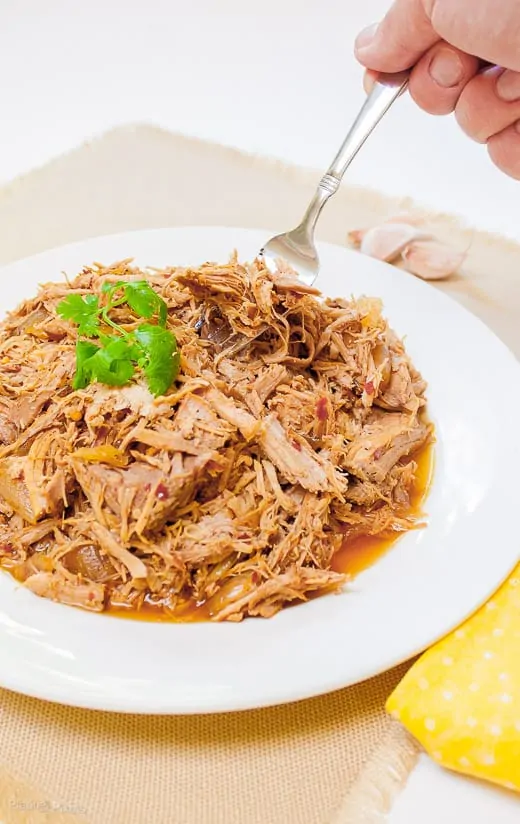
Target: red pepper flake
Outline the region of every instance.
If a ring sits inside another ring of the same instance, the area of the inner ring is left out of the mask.
[[[12,544],[8,542],[1,545],[0,546],[0,553],[7,554],[12,554],[16,551],[15,550]]]
[[[254,571],[253,570],[251,578],[252,582],[255,586],[259,584],[261,580],[260,572]]]
[[[374,460],[379,460],[381,457],[383,453],[383,451],[381,448],[377,448],[374,452]]]
[[[156,497],[160,500],[164,500],[168,498],[168,491],[165,485],[161,483],[157,486],[156,493]]]
[[[87,596],[89,601],[93,601],[95,597],[95,596],[93,592],[89,592],[88,596]]]
[[[293,447],[299,452],[303,451],[302,450],[302,444],[295,440],[293,440],[292,443]]]
[[[327,398],[323,397],[318,400],[316,407],[316,414],[319,421],[323,422],[327,420],[328,416],[328,405]]]
[[[367,381],[364,386],[364,390],[367,395],[373,395],[374,393],[374,385],[373,381]]]

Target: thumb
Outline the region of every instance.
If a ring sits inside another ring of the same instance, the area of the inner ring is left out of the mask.
[[[364,30],[357,38],[355,48],[356,57],[366,68],[379,72],[395,73],[411,68],[428,49],[440,39],[434,28],[421,0],[396,0],[380,24]]]

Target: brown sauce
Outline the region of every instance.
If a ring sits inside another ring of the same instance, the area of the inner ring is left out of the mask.
[[[364,536],[353,539],[347,538],[333,560],[332,567],[335,571],[345,573],[354,577],[377,562],[401,537],[400,532],[389,537],[373,536]],[[211,602],[199,603],[190,600],[177,606],[174,612],[166,611],[163,606],[145,602],[139,610],[128,608],[109,607],[108,613],[114,616],[147,621],[162,622],[201,622],[210,620],[212,616]],[[411,492],[411,505],[406,513],[416,516],[418,520],[424,515],[423,506],[431,484],[434,466],[434,444],[429,444],[413,456],[417,464],[414,486]]]
[[[363,536],[352,539],[347,538],[341,548],[334,556],[332,567],[335,571],[355,576],[370,567],[390,549],[401,537],[403,533],[396,533],[390,536]],[[417,468],[414,485],[411,491],[411,505],[406,514],[415,516],[419,521],[424,514],[423,506],[431,484],[434,466],[434,444],[428,444],[413,456],[413,460],[417,463]]]

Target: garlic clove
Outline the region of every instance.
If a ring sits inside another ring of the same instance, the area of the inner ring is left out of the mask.
[[[431,281],[445,279],[456,273],[466,258],[466,252],[459,252],[438,241],[428,240],[415,240],[402,251],[402,257],[405,269],[411,273],[425,280]]]
[[[360,250],[363,253],[379,260],[387,262],[393,262],[411,242],[428,236],[414,227],[403,223],[385,223],[368,230],[364,235],[361,241]]]

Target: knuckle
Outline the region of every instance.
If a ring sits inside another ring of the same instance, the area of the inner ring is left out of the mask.
[[[496,136],[489,141],[488,146],[488,153],[495,166],[510,177],[520,180],[520,133],[515,134],[509,130]]]
[[[481,143],[485,143],[489,137],[486,124],[479,115],[478,109],[473,104],[471,100],[468,100],[468,96],[463,92],[458,101],[455,107],[455,117],[459,126],[466,135],[476,142]]]

